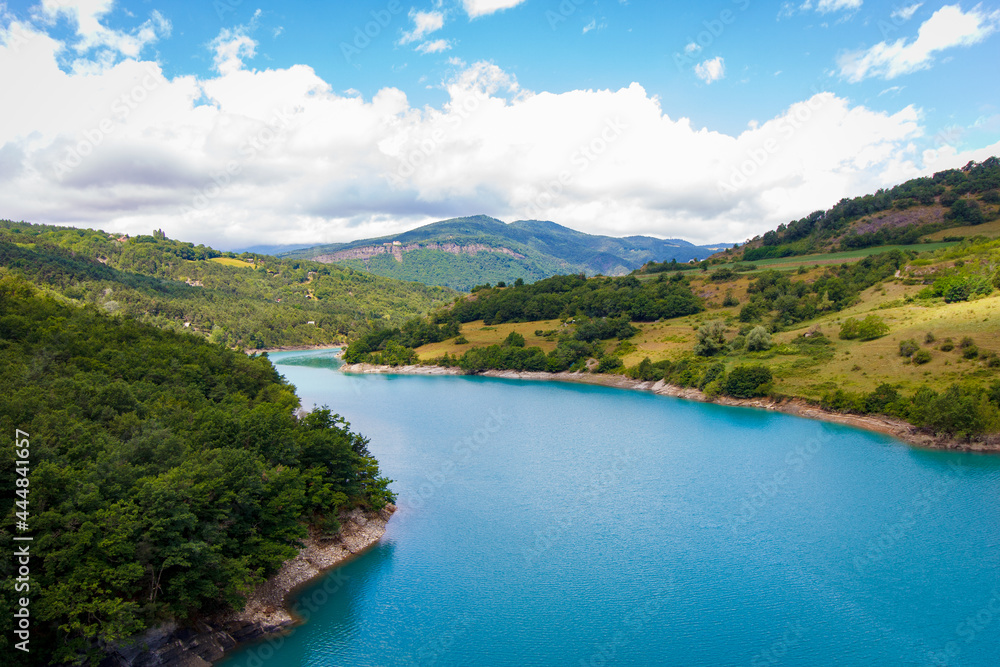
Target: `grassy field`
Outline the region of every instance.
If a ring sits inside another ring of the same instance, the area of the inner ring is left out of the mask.
[[[857,306],[795,325],[793,329],[773,334],[774,347],[767,352],[739,353],[719,358],[729,367],[743,363],[761,363],[769,366],[777,378],[776,389],[782,393],[816,399],[837,388],[866,393],[886,381],[909,393],[923,384],[940,391],[957,380],[991,381],[1000,377],[1000,369],[987,367],[984,359],[965,360],[957,344],[968,335],[982,351],[1000,352],[1000,294],[948,305],[938,300],[905,302],[906,296],[915,296],[924,285],[906,285],[896,278],[865,291]],[[657,323],[633,323],[641,331],[629,341],[636,349],[622,356],[625,366],[634,366],[647,356],[652,360],[676,359],[693,351],[697,325],[711,320],[724,319],[730,327],[730,339],[742,324],[737,320],[740,306],[725,308],[718,306],[727,291],[742,302],[746,302],[749,275],[719,285],[700,275],[692,281],[694,292],[705,299],[709,309],[699,314]],[[563,326],[559,320],[486,326],[480,321],[463,325],[461,331],[470,343],[456,346],[452,340],[419,348],[418,353],[425,362],[447,353],[460,356],[471,347],[500,343],[513,330],[525,336],[527,346],[538,346],[547,352],[555,347],[554,339],[535,336],[535,330],[560,330]],[[889,335],[869,342],[838,339],[841,324],[849,317],[861,318],[874,312],[890,326]],[[810,330],[822,331],[832,343],[818,355],[805,353],[791,343]],[[910,338],[932,354],[930,363],[915,365],[899,355],[899,343]],[[808,271],[795,279],[812,280],[823,272],[822,268]],[[938,349],[946,338],[952,338],[956,349],[946,352]],[[605,341],[607,351],[613,350],[619,341]],[[816,265],[816,256],[803,264]],[[935,341],[926,343],[929,332]]]
[[[937,232],[923,237],[935,241],[939,241],[946,237],[964,237],[969,238],[975,236],[985,236],[991,238],[995,238],[1000,237],[1000,219],[979,225],[956,227]]]
[[[228,266],[250,268],[254,266],[252,263],[247,262],[233,258],[223,257],[216,257],[209,260],[211,261]]]
[[[747,262],[758,266],[757,270],[774,269],[792,269],[804,266],[839,264],[854,261],[868,256],[890,251],[896,249],[921,252],[933,251],[956,245],[956,242],[937,242],[909,245],[898,245],[882,246],[838,252],[779,258]],[[712,268],[731,267],[734,264],[724,264]],[[957,234],[944,234],[949,236]],[[947,230],[951,233],[955,230]]]

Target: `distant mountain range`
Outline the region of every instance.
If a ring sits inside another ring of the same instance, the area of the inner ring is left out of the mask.
[[[338,244],[325,245],[279,253],[279,257],[312,259],[323,263],[334,263],[368,271],[376,275],[449,287],[466,291],[479,284],[522,279],[532,282],[557,274],[574,273],[624,275],[650,261],[679,261],[701,260],[733,244],[695,245],[683,240],[635,236],[620,238],[586,234],[552,222],[532,220],[508,223],[483,215],[436,222],[396,235]]]

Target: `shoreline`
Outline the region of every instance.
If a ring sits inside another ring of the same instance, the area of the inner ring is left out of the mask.
[[[561,372],[489,370],[476,375],[501,379],[567,382],[649,392],[659,395],[734,407],[747,407],[774,411],[795,416],[851,426],[891,436],[911,446],[926,449],[983,453],[1000,453],[1000,436],[993,434],[980,441],[964,441],[927,432],[901,419],[882,415],[859,415],[830,411],[801,398],[774,399],[766,397],[743,399],[725,396],[709,397],[700,390],[672,385],[662,381],[642,381],[618,375]],[[446,367],[413,365],[396,367],[367,364],[341,365],[340,372],[358,374],[440,375],[464,375],[460,369]]]
[[[242,610],[232,610],[197,620],[189,628],[170,623],[153,628],[114,647],[106,655],[107,664],[122,667],[154,664],[169,667],[208,667],[228,656],[232,651],[247,645],[281,638],[308,620],[295,614],[291,600],[297,593],[329,572],[361,555],[377,544],[385,533],[389,521],[397,506],[390,504],[380,511],[365,512],[357,508],[341,516],[341,527],[335,539],[321,539],[312,531],[303,541],[303,546],[295,556],[285,561],[277,572],[255,588],[249,596]]]
[[[249,348],[242,350],[248,355],[253,354],[274,353],[281,352],[304,351],[311,351],[327,349],[335,349],[344,347],[345,344],[326,343],[322,344],[302,345],[282,346],[274,348],[261,348],[259,349]]]

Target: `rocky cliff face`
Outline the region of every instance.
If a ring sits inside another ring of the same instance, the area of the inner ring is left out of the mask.
[[[420,249],[435,250],[457,255],[464,254],[475,255],[481,252],[490,252],[507,255],[522,260],[526,256],[504,247],[494,247],[483,244],[431,243],[421,244],[417,243],[405,244],[396,242],[378,245],[366,246],[339,251],[314,258],[317,262],[330,263],[350,259],[354,259],[366,261],[376,256],[390,254],[398,261],[402,262],[405,253]]]
[[[304,542],[304,547],[295,558],[285,562],[280,571],[258,587],[250,596],[243,610],[219,615],[198,621],[186,628],[171,623],[157,627],[116,646],[107,647],[107,657],[100,663],[100,667],[207,667],[224,656],[225,652],[245,642],[288,631],[296,622],[286,605],[286,598],[291,591],[374,545],[382,536],[396,506],[390,505],[379,512],[364,512],[357,508],[341,517],[341,529],[334,539],[323,539],[312,533]]]

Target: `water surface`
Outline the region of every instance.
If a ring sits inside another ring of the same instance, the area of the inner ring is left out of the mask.
[[[710,405],[603,387],[463,377],[342,375],[328,351],[272,354],[278,368],[297,388],[305,406],[328,405],[364,434],[399,496],[399,509],[378,546],[304,591],[297,601],[308,622],[278,642],[259,644],[235,653],[226,667],[261,665],[753,665],[1000,665],[1000,457],[916,450],[883,435],[764,411]]]

